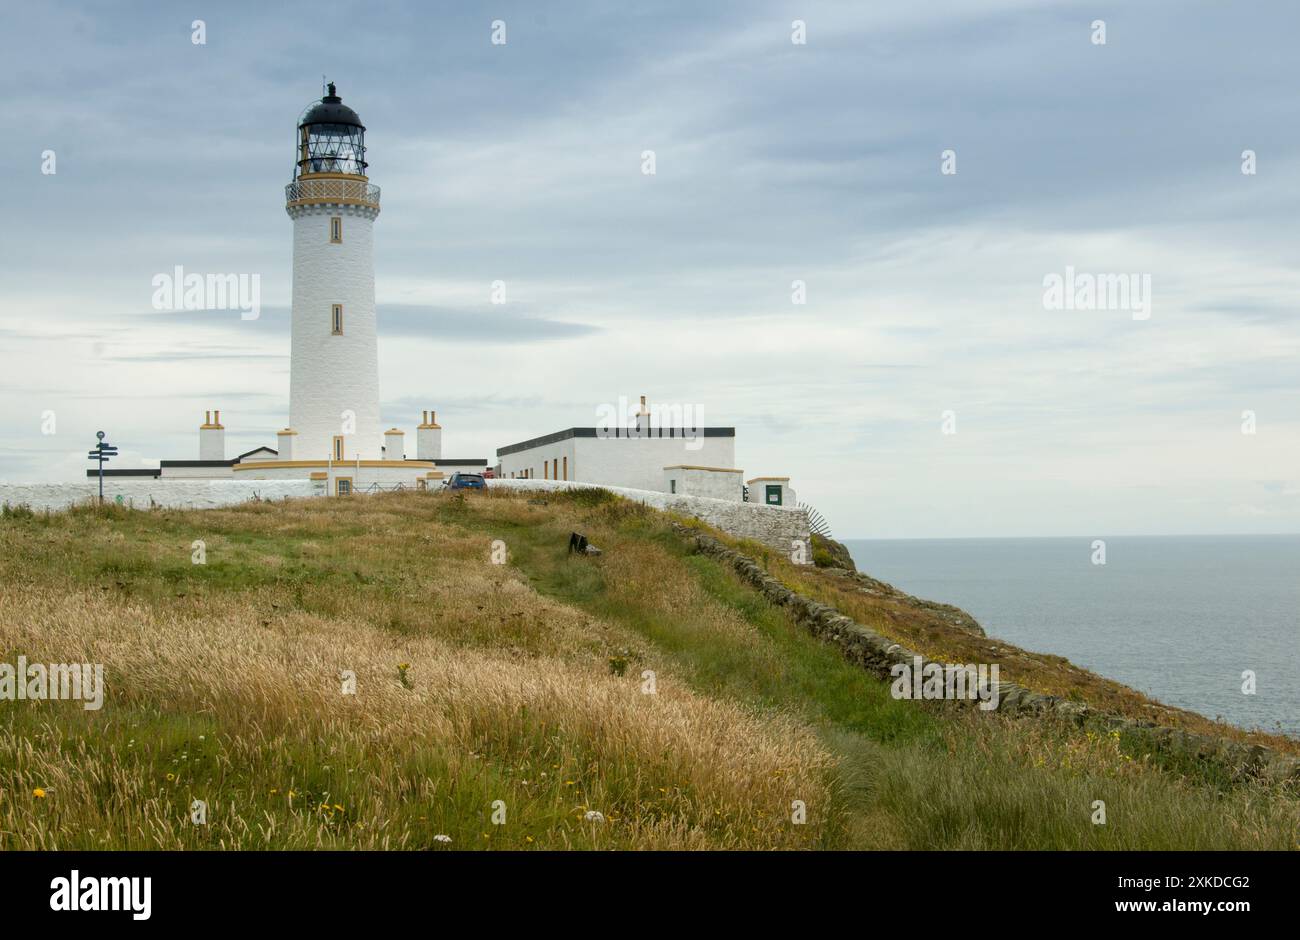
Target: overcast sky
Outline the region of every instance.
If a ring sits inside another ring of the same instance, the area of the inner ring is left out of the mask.
[[[383,420],[412,432],[423,407],[437,409],[447,457],[493,457],[496,447],[569,426],[595,424],[600,405],[638,396],[701,408],[705,424],[736,426],[736,463],[747,475],[785,475],[841,538],[1300,532],[1300,242],[1300,101],[1294,67],[1300,8],[1295,2],[1063,2],[1014,0],[842,3],[200,3],[6,4],[0,14],[0,171],[0,480],[77,479],[98,428],[123,450],[119,467],[162,458],[196,458],[203,410],[221,408],[231,455],[267,443],[287,421],[291,226],[283,208],[297,118],[328,76],[367,125],[371,179],[384,190],[375,244]],[[191,272],[260,274],[263,315],[247,322],[235,311],[156,313],[151,278],[179,265]],[[1044,277],[1078,273],[1150,275],[1150,319],[1123,310],[1045,308]],[[791,43],[792,20],[806,22],[806,45]],[[491,283],[505,281],[507,304],[491,304]],[[206,44],[192,43],[193,19],[205,20]],[[1242,173],[1242,151],[1255,151],[1257,173]],[[956,152],[956,174],[941,173],[944,150]],[[794,280],[806,282],[806,304],[791,303]],[[491,43],[496,19],[506,21],[505,45]],[[642,173],[644,150],[655,151],[655,175]],[[57,173],[42,173],[43,152],[53,150]]]

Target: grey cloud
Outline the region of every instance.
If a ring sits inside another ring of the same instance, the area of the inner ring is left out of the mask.
[[[486,303],[481,306],[455,306],[380,304],[376,308],[382,337],[421,338],[436,342],[499,344],[527,343],[576,338],[596,333],[601,328],[588,324],[533,315],[514,306],[498,307]],[[170,330],[176,326],[219,328],[263,335],[278,333],[288,342],[289,308],[273,306],[262,308],[258,320],[242,320],[239,311],[171,311],[137,315],[136,322]]]

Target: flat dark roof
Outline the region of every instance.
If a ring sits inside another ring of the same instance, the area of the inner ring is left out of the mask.
[[[278,451],[262,445],[228,460],[160,460],[160,467],[226,467],[235,465],[250,455],[261,452],[265,452],[278,455]]]
[[[636,428],[620,427],[605,429],[581,427],[574,427],[536,438],[499,448],[495,451],[499,457],[572,438],[595,438],[602,435],[611,438],[633,439],[648,438],[686,438],[701,434],[705,437],[735,437],[735,427],[682,428],[678,427],[652,427],[646,431],[641,431]]]
[[[436,466],[479,466],[486,467],[488,462],[486,458],[470,459],[444,459],[440,458],[433,461]]]
[[[105,468],[104,473],[104,477],[158,477],[160,474],[160,468],[140,468],[111,469]],[[88,469],[86,472],[87,477],[95,478],[99,475],[97,469]]]

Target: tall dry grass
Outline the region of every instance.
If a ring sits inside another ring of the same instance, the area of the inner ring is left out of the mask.
[[[0,534],[6,586],[0,594],[0,649],[11,664],[20,651],[33,661],[105,663],[107,697],[99,713],[63,702],[0,703],[0,846],[7,848],[452,848],[485,847],[792,848],[819,844],[832,822],[832,757],[807,728],[791,717],[697,695],[657,663],[656,694],[643,694],[641,676],[611,674],[608,650],[632,650],[643,665],[654,659],[637,637],[538,594],[511,568],[491,565],[484,538],[401,511],[379,500],[196,513],[80,514]],[[190,565],[190,541],[206,535],[208,566]],[[790,825],[790,804],[799,798],[811,808],[807,826]],[[192,825],[189,808],[195,799],[207,801],[208,824]],[[356,695],[342,695],[342,671],[356,673]],[[491,822],[497,800],[504,802],[505,825]]]

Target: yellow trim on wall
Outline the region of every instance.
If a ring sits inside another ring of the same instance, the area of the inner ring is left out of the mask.
[[[236,472],[250,470],[307,468],[333,466],[343,469],[350,469],[359,465],[364,468],[409,468],[413,470],[430,469],[436,468],[436,464],[431,461],[407,460],[354,460],[330,461],[325,458],[315,460],[268,460],[245,464],[235,464],[232,469]]]

